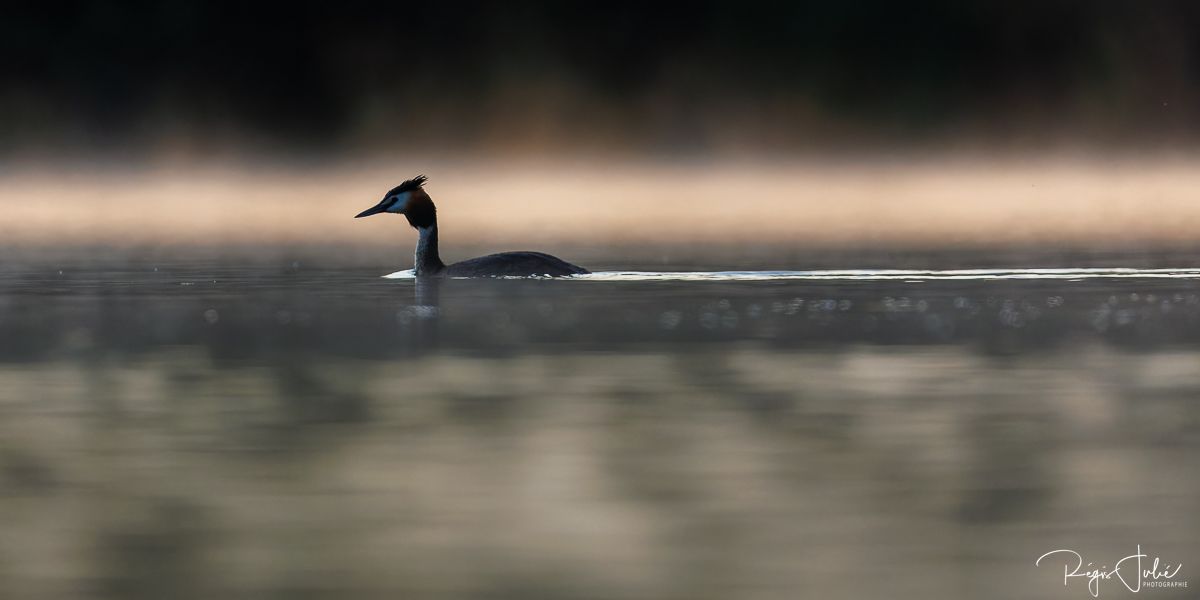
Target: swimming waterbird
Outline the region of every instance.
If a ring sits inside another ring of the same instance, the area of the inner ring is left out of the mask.
[[[415,252],[414,273],[417,277],[504,277],[563,276],[585,274],[589,271],[550,255],[538,252],[524,251],[493,254],[446,265],[440,259],[438,247],[438,229],[435,204],[423,187],[427,180],[424,175],[420,175],[389,190],[378,204],[358,214],[355,219],[382,213],[403,214],[419,234]]]

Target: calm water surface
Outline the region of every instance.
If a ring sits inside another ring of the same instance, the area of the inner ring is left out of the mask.
[[[1062,598],[1088,598],[1085,581],[1062,585],[1062,565],[1033,567],[1038,555],[1069,547],[1107,565],[1137,550],[1183,565],[1179,578],[1200,582],[1200,270],[873,271],[656,273],[610,272],[573,280],[417,281],[381,278],[378,268],[312,268],[299,263],[251,267],[182,261],[114,267],[64,263],[5,267],[0,274],[0,588],[19,598]],[[1116,582],[1105,582],[1100,597],[1133,597]],[[1194,597],[1189,590],[1142,590],[1155,598]]]

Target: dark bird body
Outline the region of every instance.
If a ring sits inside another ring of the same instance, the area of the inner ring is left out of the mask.
[[[506,277],[561,276],[587,274],[587,270],[547,254],[529,251],[507,252],[483,256],[447,265],[442,262],[439,255],[436,210],[432,200],[422,187],[427,178],[419,176],[390,190],[379,204],[358,214],[356,218],[387,212],[405,215],[410,225],[418,231],[419,235],[414,258],[414,274],[419,277]]]
[[[558,258],[544,253],[529,251],[515,251],[488,255],[458,262],[445,267],[441,275],[452,277],[516,277],[542,275],[551,276],[563,276],[589,273],[587,270]]]

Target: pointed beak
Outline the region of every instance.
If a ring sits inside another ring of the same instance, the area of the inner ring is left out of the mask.
[[[356,215],[354,218],[359,218],[368,216],[380,213],[386,211],[386,203],[382,202],[375,206],[365,210]]]

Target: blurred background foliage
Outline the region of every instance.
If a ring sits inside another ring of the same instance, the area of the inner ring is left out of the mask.
[[[492,151],[688,154],[846,151],[916,145],[1016,149],[1053,144],[1146,149],[1188,147],[1195,143],[1200,122],[1200,5],[1190,2],[1081,2],[1061,0],[1016,4],[1001,1],[717,2],[336,2],[249,3],[177,1],[81,2],[70,7],[20,1],[0,7],[0,55],[7,57],[0,79],[0,152],[9,156],[61,156],[117,151],[144,156],[168,148],[201,155],[234,151],[298,154],[427,148],[486,153]]]

